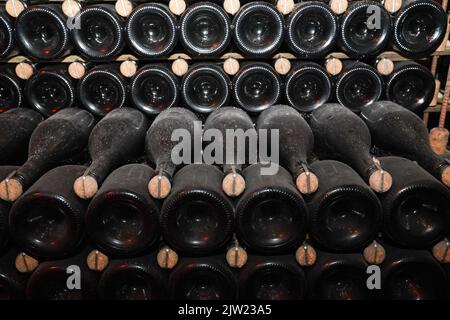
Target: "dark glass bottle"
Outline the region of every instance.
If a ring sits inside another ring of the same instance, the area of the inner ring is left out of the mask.
[[[179,96],[178,87],[178,79],[167,67],[155,65],[146,65],[138,70],[138,71],[131,80],[130,85],[130,99],[132,104],[147,115],[157,115],[162,111],[176,105]]]
[[[242,67],[233,79],[233,88],[234,98],[237,105],[249,112],[258,113],[268,108],[276,103],[280,97],[281,85],[281,79],[270,64],[259,62],[254,62],[256,63],[247,64]]]
[[[0,59],[8,58],[14,49],[15,45],[14,22],[12,18],[7,14],[5,9],[3,5],[0,5]]]
[[[108,64],[110,65],[100,65],[93,68],[88,71],[78,84],[78,93],[81,104],[89,111],[98,116],[103,116],[114,109],[121,108],[126,103],[127,89],[125,83],[125,78],[120,73],[118,65]]]
[[[48,117],[62,109],[72,107],[75,100],[75,81],[69,76],[66,65],[54,65],[41,68],[28,79],[24,91],[25,96],[30,107],[35,109],[46,117]]]
[[[266,135],[268,140],[270,131],[270,141],[272,141],[273,130],[278,130],[278,141],[279,155],[279,161],[282,166],[288,169],[294,178],[298,190],[302,193],[308,194],[316,191],[318,183],[317,178],[308,168],[308,162],[311,157],[314,144],[314,137],[309,126],[297,110],[291,107],[283,105],[276,105],[271,108],[263,112],[258,118],[257,127],[260,143],[263,143],[262,138],[263,130],[267,130]],[[274,146],[269,145],[272,158],[277,151]],[[260,148],[260,154],[263,152]]]
[[[308,298],[315,300],[370,300],[375,298],[375,290],[369,290],[366,283],[369,276],[366,272],[368,265],[361,254],[336,254],[320,251],[317,254],[317,260],[313,267],[307,272]]]
[[[340,18],[340,37],[339,41],[342,48],[352,56],[371,56],[383,51],[389,42],[392,26],[391,17],[382,4],[374,1],[351,1],[346,11]]]
[[[45,5],[37,5],[28,7],[19,15],[15,21],[15,29],[16,41],[23,53],[38,60],[48,61],[60,58],[70,51],[71,44],[69,32],[66,23],[66,18],[62,11],[61,6],[54,4],[47,4]]]
[[[5,247],[8,243],[9,238],[8,221],[10,208],[10,204],[6,201],[0,200],[0,254]],[[4,179],[12,172],[19,167],[13,166],[0,166],[0,179]],[[1,288],[0,291],[1,293]]]
[[[179,300],[232,300],[236,298],[237,294],[237,286],[234,274],[226,264],[224,256],[209,256],[211,257],[193,258],[182,258],[170,275],[169,285],[172,298]]]
[[[313,62],[302,62],[294,65],[286,78],[284,90],[286,98],[290,105],[302,112],[309,112],[317,108],[325,103],[329,100],[332,93],[332,84],[329,75],[323,67]]]
[[[74,45],[78,52],[87,58],[93,60],[107,60],[112,58],[119,54],[123,48],[125,44],[123,33],[123,21],[116,12],[113,4],[97,4],[82,8],[76,18],[79,23],[79,27],[71,30]]]
[[[381,226],[382,216],[382,207],[376,196],[355,171],[343,163],[331,160],[325,160],[312,163],[311,168],[317,175],[320,181],[319,189],[309,200],[309,227],[310,235],[327,250],[334,251],[355,251],[361,249],[375,239]]]
[[[125,37],[130,48],[136,53],[143,57],[150,58],[154,58],[164,56],[170,53],[178,42],[178,28],[176,19],[167,6],[159,3],[145,3],[136,7],[128,18],[125,27]]]
[[[285,28],[283,15],[277,10],[273,4],[261,1],[256,1],[245,4],[240,9],[233,19],[234,31],[234,41],[236,45],[245,55],[252,56],[266,56],[271,54],[277,50],[281,45],[284,39]]]
[[[22,81],[18,78],[13,70],[10,66],[0,66],[0,113],[7,111],[11,109],[16,108],[21,106],[23,101],[22,85]]]
[[[236,205],[236,227],[239,238],[245,246],[258,253],[265,254],[277,254],[294,250],[298,247],[305,238],[306,230],[307,207],[301,195],[297,190],[290,174],[283,167],[278,167],[277,173],[273,175],[266,175],[261,170],[263,166],[259,164],[252,164],[243,171],[243,175],[246,181],[246,188]]]
[[[294,10],[291,12],[287,21],[287,35],[286,39],[289,46],[294,52],[305,58],[317,58],[325,56],[335,45],[337,36],[338,22],[336,17],[328,5],[321,1],[309,1],[307,2],[301,2],[295,6]]]
[[[16,249],[8,248],[3,254],[0,250],[0,301],[7,300],[21,300],[25,298],[25,292],[26,280],[27,276],[18,272],[14,266],[14,262],[18,253]]]
[[[380,160],[381,164],[393,174],[393,186],[391,190],[380,197],[384,210],[384,233],[392,239],[396,244],[407,247],[414,248],[428,248],[439,241],[447,234],[450,229],[450,194],[449,190],[427,172],[415,163],[404,158],[396,157],[382,157]]]
[[[94,125],[95,121],[92,115],[86,111],[73,108],[68,108],[62,110],[39,124],[33,132],[29,143],[28,160],[16,171],[0,183],[0,198],[9,201],[14,201],[43,174],[60,163],[60,162],[76,155],[83,151],[86,147],[89,135]]]
[[[96,290],[97,289],[98,277],[94,271],[89,270],[86,264],[86,258],[89,251],[86,249],[73,256],[63,260],[47,261],[41,263],[29,278],[26,287],[26,295],[28,300],[95,300],[97,295]],[[80,276],[80,288],[69,288],[68,283],[74,285],[76,281],[70,281],[68,277],[76,275],[72,272],[74,271]]]
[[[156,254],[152,253],[136,258],[122,259],[112,260],[101,276],[98,286],[99,298],[109,300],[159,300],[168,298],[168,283],[167,274],[160,269],[156,263]]]
[[[90,157],[92,161],[87,170],[77,180],[74,186],[75,192],[79,197],[87,199],[93,197],[98,188],[110,172],[131,160],[141,155],[144,150],[144,142],[149,123],[144,114],[137,110],[125,107],[112,111],[99,121],[93,129],[89,137],[88,149]]]
[[[386,96],[387,100],[392,101],[414,112],[419,114],[425,110],[430,104],[433,98],[435,90],[435,79],[429,69],[417,63],[408,61],[396,63],[392,74],[386,79]]]
[[[369,128],[375,145],[385,150],[417,162],[426,170],[436,178],[440,180],[448,187],[450,187],[450,164],[447,160],[433,152],[430,145],[428,131],[423,122],[418,116],[400,105],[387,101],[379,101],[362,109],[361,116]]]
[[[31,136],[34,130],[43,119],[43,118],[40,114],[33,110],[24,108],[16,108],[0,114],[0,126],[2,129],[2,133],[0,136],[0,165],[16,165],[23,164],[27,158],[28,144]]]
[[[196,112],[205,113],[209,113],[223,106],[227,103],[229,96],[229,92],[230,80],[221,67],[210,63],[202,63],[194,65],[190,68],[183,78],[181,91],[185,104]]]
[[[385,246],[387,255],[385,260],[381,266],[381,271],[382,279],[381,284],[382,292],[382,298],[390,300],[441,300],[449,298],[449,289],[446,275],[443,268],[433,257],[429,251],[421,250],[413,250],[403,249]]]
[[[283,255],[281,256],[249,256],[248,260],[239,275],[239,293],[240,299],[249,300],[298,300],[304,298],[306,291],[306,282],[305,275],[302,269],[296,262],[294,256]]]
[[[159,204],[149,196],[147,183],[154,174],[153,169],[143,164],[130,164],[118,168],[109,175],[96,195],[90,203],[86,218],[87,232],[92,240],[103,252],[115,256],[131,256],[142,253],[154,244],[159,239]]]
[[[310,125],[313,132],[316,144],[316,151],[325,159],[332,159],[344,162],[356,170],[371,188],[375,191],[381,193],[386,192],[391,187],[392,179],[388,172],[381,168],[374,157],[370,153],[372,144],[369,130],[363,121],[355,114],[348,109],[338,104],[330,104],[324,105],[313,111],[310,121]]]
[[[181,42],[185,49],[194,55],[211,56],[218,55],[226,49],[231,39],[230,26],[230,21],[228,16],[222,7],[210,2],[198,2],[188,7],[180,19],[180,32]]]
[[[223,191],[221,187],[223,175],[221,171],[212,165],[202,164],[192,164],[184,167],[175,174],[172,191],[164,203],[161,212],[161,229],[164,237],[168,244],[181,254],[188,255],[206,255],[215,253],[225,246],[232,236],[234,213],[232,204]]]
[[[343,61],[343,70],[337,77],[335,85],[335,91],[338,102],[355,112],[360,112],[361,108],[374,102],[379,100],[383,93],[384,83],[381,77],[373,67],[361,62],[355,61]]]
[[[446,33],[447,19],[447,15],[439,3],[431,0],[404,0],[402,4],[402,8],[397,12],[394,18],[394,25],[393,36],[394,48],[398,50],[403,54],[414,58],[425,57],[437,49],[443,41]]]

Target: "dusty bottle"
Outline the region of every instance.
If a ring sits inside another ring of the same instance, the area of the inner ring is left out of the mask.
[[[181,163],[175,164],[172,160],[172,149],[180,142],[171,140],[172,133],[177,129],[188,131],[190,140],[189,144],[192,150],[194,150],[195,127],[197,124],[201,133],[201,123],[194,113],[184,108],[169,108],[161,113],[157,116],[147,132],[146,141],[146,152],[150,161],[156,168],[156,176],[151,179],[149,183],[149,191],[153,198],[165,198],[170,193],[171,187],[171,180],[175,172],[181,165]],[[186,160],[191,161],[191,155],[183,154],[183,158],[187,158]]]
[[[330,103],[322,106],[312,112],[310,123],[315,138],[317,151],[326,158],[341,161],[347,164],[357,171],[370,187],[376,192],[381,193],[388,191],[392,184],[392,178],[388,172],[381,167],[377,160],[369,153],[372,145],[370,132],[366,125],[358,116],[348,109],[338,104]]]
[[[222,187],[225,193],[229,196],[238,196],[245,190],[245,181],[241,174],[242,166],[250,162],[250,156],[256,156],[257,140],[257,133],[254,127],[253,122],[249,116],[241,109],[233,107],[223,107],[216,110],[209,115],[204,124],[204,130],[219,130],[220,134],[220,138],[215,137],[210,139],[211,143],[216,139],[221,139],[222,144],[221,155],[216,153],[212,156],[219,158],[220,163],[215,163],[223,166],[222,167],[225,176],[222,182]],[[245,134],[245,141],[239,140],[235,142],[234,135],[227,134],[227,130],[242,130]],[[204,150],[210,149],[206,145]],[[206,136],[203,141],[207,141]],[[255,158],[253,162],[258,161]],[[242,154],[241,150],[245,150]]]
[[[384,233],[392,239],[398,245],[415,249],[420,248],[429,248],[446,236],[450,228],[450,191],[437,180],[417,164],[404,158],[396,157],[383,157],[379,159],[383,166],[390,171],[393,176],[393,185],[390,191],[380,196],[381,201],[384,209]]]
[[[113,171],[106,179],[96,195],[92,200],[86,214],[86,220],[87,232],[95,245],[105,253],[114,256],[131,256],[142,253],[152,246],[159,239],[159,228],[160,204],[151,198],[148,192],[147,185],[150,178],[154,175],[154,171],[149,166],[142,164],[128,164]]]
[[[431,148],[429,141],[428,131],[419,117],[405,108],[392,102],[386,101],[381,101],[373,104],[362,109],[361,116],[369,128],[375,145],[385,150],[417,162],[426,170],[436,178],[440,180],[448,187],[450,187],[450,165],[449,161],[434,153]]]
[[[9,237],[8,222],[10,209],[11,205],[6,201],[0,200],[0,254],[3,248],[5,248],[8,243]],[[0,166],[0,179],[4,179],[10,173],[18,168],[15,166]]]
[[[62,161],[83,151],[87,144],[88,138],[91,131],[94,126],[95,120],[93,116],[88,112],[83,110],[72,108],[68,108],[62,110],[39,124],[37,128],[33,131],[29,144],[28,160],[18,169],[12,173],[0,183],[0,198],[7,201],[14,201],[40,177],[44,173],[57,165]]]
[[[309,199],[308,205],[310,210],[308,218],[310,235],[327,250],[354,252],[361,249],[375,239],[380,230],[382,219],[382,207],[376,196],[355,171],[345,164],[334,160],[325,160],[312,163],[311,167],[321,181],[318,191]]]
[[[0,136],[0,165],[16,165],[23,164],[27,158],[28,144],[34,130],[43,119],[43,117],[37,112],[30,109],[22,108],[16,108],[0,114],[0,126],[2,129],[2,133]],[[6,177],[2,177],[3,180]]]
[[[75,181],[74,186],[74,190],[77,195],[84,199],[92,198],[98,190],[98,186],[102,184],[107,175],[115,169],[143,153],[145,137],[149,124],[147,119],[144,114],[137,110],[126,107],[114,110],[106,115],[103,119],[99,121],[93,129],[89,137],[88,147],[90,156],[92,161],[86,172]]]
[[[308,168],[308,162],[311,157],[314,145],[314,137],[309,126],[297,110],[291,107],[283,105],[276,105],[265,111],[258,117],[257,126],[257,130],[266,130],[270,131],[270,135],[274,134],[272,130],[278,130],[279,138],[277,142],[279,146],[279,161],[282,166],[288,169],[294,178],[297,188],[301,193],[306,194],[314,193],[317,190],[319,182],[316,176]],[[270,146],[271,153],[277,153],[275,146]],[[259,131],[259,139],[261,142],[261,131]]]
[[[161,230],[164,238],[172,248],[184,255],[206,255],[216,253],[225,246],[232,236],[234,215],[233,205],[221,188],[223,176],[222,172],[214,166],[205,164],[192,164],[184,167],[175,174],[172,191],[164,202],[161,212]]]
[[[16,108],[21,106],[24,99],[22,89],[22,83],[13,70],[10,66],[0,66],[0,113]]]

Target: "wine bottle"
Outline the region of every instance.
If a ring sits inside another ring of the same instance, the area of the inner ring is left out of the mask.
[[[149,191],[153,198],[162,199],[167,197],[171,189],[171,180],[176,170],[180,168],[181,163],[175,164],[172,160],[172,151],[178,143],[177,141],[172,141],[171,136],[176,129],[186,130],[189,134],[191,151],[194,145],[195,127],[197,123],[201,132],[201,127],[200,120],[190,110],[183,108],[169,108],[161,113],[157,116],[147,132],[146,141],[146,152],[151,163],[156,167],[155,171],[156,175],[149,181]],[[182,156],[190,158],[187,154]]]
[[[125,78],[119,73],[119,66],[110,64],[111,65],[99,65],[89,70],[78,84],[78,94],[81,105],[96,116],[104,116],[109,112],[115,109],[120,108],[125,104],[127,92],[127,89],[125,85]]]
[[[273,4],[261,1],[255,1],[246,4],[240,8],[233,21],[234,29],[234,41],[239,50],[248,56],[266,56],[270,55],[280,47],[284,39],[284,33],[285,25],[283,15],[277,10]]]
[[[145,138],[149,123],[144,114],[137,110],[124,107],[125,108],[116,109],[107,114],[103,119],[99,121],[93,129],[90,135],[88,144],[89,152],[92,161],[89,167],[81,176],[76,179],[73,187],[75,192],[80,198],[89,199],[93,197],[98,190],[98,186],[102,183],[108,174],[131,159],[137,157],[143,153]]]
[[[429,69],[417,63],[410,61],[396,63],[393,71],[386,81],[386,96],[387,100],[392,101],[418,114],[424,111],[430,104],[433,98],[435,90],[435,79]]]
[[[298,300],[304,298],[306,291],[306,282],[305,275],[302,269],[296,262],[294,256],[289,255],[273,256],[255,256],[251,255],[239,275],[239,294],[241,299],[250,300]]]
[[[72,108],[66,108],[57,113],[39,124],[33,132],[29,143],[28,160],[16,171],[10,174],[7,178],[0,182],[0,198],[6,201],[14,201],[45,172],[54,167],[64,160],[81,152],[85,148],[90,133],[94,125],[95,120],[91,114],[83,110]]]
[[[440,45],[444,39],[447,27],[447,15],[439,3],[431,0],[403,0],[401,9],[395,15],[393,25],[393,44],[395,49],[407,56],[417,58],[424,57],[435,51]]]
[[[0,113],[7,111],[14,108],[21,107],[23,99],[22,87],[22,83],[20,79],[16,76],[12,68],[6,65],[4,66],[0,66]]]
[[[371,56],[375,55],[385,49],[389,42],[392,26],[390,15],[381,3],[373,1],[351,1],[346,11],[340,18],[340,28],[339,32],[340,36],[339,41],[341,46],[349,55],[358,57]]]
[[[40,69],[29,78],[26,84],[24,91],[25,96],[30,107],[36,110],[46,117],[48,117],[62,109],[72,107],[75,101],[75,82],[70,76],[65,65],[52,65]]]
[[[16,108],[0,114],[0,126],[2,129],[2,133],[0,136],[0,165],[16,165],[23,164],[27,158],[28,144],[31,136],[34,130],[43,119],[39,113],[30,109],[22,108]]]
[[[181,92],[185,104],[196,112],[205,113],[209,113],[223,106],[227,103],[229,96],[229,92],[230,80],[221,67],[210,63],[201,63],[195,65],[190,68],[183,78]]]
[[[382,207],[376,196],[355,171],[345,164],[334,160],[325,160],[312,163],[311,168],[317,175],[321,182],[317,191],[308,202],[309,208],[308,222],[310,235],[321,245],[329,251],[341,251],[354,252],[361,249],[375,239],[381,226],[382,216]]]
[[[436,178],[440,180],[448,187],[450,187],[450,162],[432,151],[429,141],[428,131],[419,117],[410,111],[399,105],[388,101],[381,101],[373,104],[362,109],[361,116],[370,130],[375,145],[385,150],[417,162],[426,170]]]
[[[0,301],[7,300],[21,300],[25,298],[25,290],[26,280],[27,276],[18,272],[14,267],[14,261],[16,257],[18,252],[14,248],[10,248],[2,253],[0,251]]]
[[[291,49],[302,57],[309,58],[317,58],[325,56],[335,45],[338,26],[338,22],[336,16],[327,4],[321,1],[299,2],[290,14],[287,23],[287,32],[286,41]]]
[[[181,43],[187,51],[194,55],[209,56],[213,56],[218,55],[226,49],[231,40],[230,27],[230,21],[228,16],[222,7],[210,2],[198,2],[188,7],[184,12],[180,19],[180,31]]]
[[[183,258],[171,273],[169,280],[169,287],[172,299],[180,300],[232,300],[236,298],[237,294],[237,285],[235,277],[233,273],[227,265],[223,256],[209,256],[211,257],[193,258]]]
[[[316,300],[370,300],[375,298],[375,290],[369,290],[367,284],[367,279],[370,275],[365,272],[369,266],[365,261],[362,254],[354,254],[350,253],[344,254],[336,254],[320,251],[317,254],[317,260],[314,266],[307,272],[308,298]]]
[[[173,50],[178,40],[178,28],[176,19],[167,6],[163,4],[155,3],[145,3],[136,7],[128,18],[125,27],[125,37],[130,48],[139,55],[146,58],[153,58],[165,56]]]
[[[155,172],[149,166],[142,164],[128,164],[117,169],[108,176],[97,194],[90,203],[86,216],[87,233],[98,248],[107,254],[114,256],[131,256],[142,253],[152,246],[159,239],[159,204],[152,199],[148,193],[147,184]]]
[[[294,108],[283,105],[277,105],[265,111],[258,117],[257,126],[261,142],[261,130],[270,130],[271,136],[274,130],[278,130],[279,138],[278,142],[279,150],[280,164],[284,167],[288,169],[294,178],[297,189],[303,194],[307,194],[314,193],[317,189],[319,182],[315,174],[308,169],[308,160],[310,159],[314,144],[314,138],[311,130],[307,123],[299,113]],[[271,146],[271,153],[276,152],[275,146]]]
[[[40,264],[32,274],[28,280],[26,287],[26,295],[28,300],[95,300],[97,295],[96,291],[97,287],[98,279],[97,275],[92,271],[87,268],[85,261],[88,251],[85,249],[73,256],[62,260],[46,261]],[[79,280],[71,280],[69,277],[73,277],[76,274]],[[79,281],[79,288],[76,287],[77,281]]]
[[[327,102],[329,100],[332,93],[332,84],[329,75],[323,67],[313,62],[302,62],[294,65],[286,78],[284,90],[286,98],[291,106],[302,112],[308,112],[313,110]]]
[[[150,116],[157,115],[162,111],[176,105],[179,96],[178,89],[178,80],[174,74],[165,66],[151,65],[146,65],[139,69],[130,82],[130,99],[132,104],[141,111]]]
[[[15,21],[15,33],[16,41],[22,52],[31,57],[38,60],[47,61],[58,59],[70,52],[71,46],[70,35],[66,23],[66,19],[62,11],[61,6],[54,4],[48,4],[44,5],[39,5],[31,6],[22,11]]]
[[[111,261],[108,266],[102,274],[98,286],[98,291],[101,299],[112,300],[158,300],[167,299],[168,295],[167,274],[162,271],[156,264],[156,255],[154,252],[137,258],[121,259],[116,259]]]
[[[12,18],[7,14],[5,9],[3,5],[0,5],[0,59],[3,59],[9,57],[14,49],[15,45],[14,27],[14,23]]]
[[[386,258],[381,267],[381,291],[383,299],[396,300],[440,300],[449,298],[449,289],[445,272],[441,265],[434,259],[430,252],[423,250],[412,250],[390,247],[386,246]]]
[[[164,202],[161,212],[161,231],[168,244],[181,254],[188,255],[206,255],[216,253],[225,246],[232,236],[234,215],[233,205],[221,188],[223,176],[222,172],[214,166],[205,164],[192,164],[184,167],[175,174],[172,192]]]
[[[255,252],[263,254],[276,254],[290,252],[300,245],[305,238],[307,217],[308,212],[305,202],[293,183],[292,176],[284,168],[280,167],[275,175],[266,175],[260,171],[264,167],[260,164],[253,164],[246,168],[243,172],[247,188],[240,198],[236,205],[236,226],[238,237],[244,245]]]
[[[219,130],[222,138],[222,146],[220,163],[214,164],[222,164],[222,169],[225,176],[222,182],[222,189],[228,196],[233,197],[239,196],[245,190],[245,181],[241,174],[243,164],[250,163],[251,156],[256,155],[257,141],[257,133],[254,127],[253,122],[249,116],[241,109],[233,107],[222,107],[214,111],[209,115],[204,124],[204,131],[210,130]],[[235,130],[237,135],[239,129],[245,134],[244,141],[237,138],[236,144],[234,135],[227,135],[227,130]],[[218,154],[211,155],[220,158]],[[253,159],[254,162],[258,159]]]
[[[364,122],[355,114],[348,109],[338,104],[331,103],[324,105],[313,111],[310,121],[310,125],[315,137],[317,151],[322,154],[324,158],[332,159],[344,162],[350,166],[358,172],[375,192],[382,193],[388,191],[392,184],[392,178],[390,174],[380,166],[377,160],[369,153],[372,145],[370,132]]]
[[[233,79],[233,90],[235,102],[242,108],[248,112],[257,113],[263,111],[276,103],[280,97],[281,85],[281,79],[270,64],[259,62],[255,62],[244,65],[242,67]]]
[[[0,200],[0,255],[8,243],[9,238],[8,221],[10,208],[10,204],[6,201]],[[0,166],[0,180],[6,178],[10,173],[18,168],[17,166]]]
[[[380,76],[373,67],[361,62],[355,61],[343,61],[343,70],[336,79],[335,90],[337,101],[351,110],[355,112],[360,112],[361,108],[374,102],[379,100],[383,93],[384,82]]]
[[[90,60],[102,61],[111,59],[121,52],[125,45],[123,30],[124,25],[123,21],[116,12],[113,4],[98,4],[83,7],[75,18],[79,23],[79,27],[71,29],[71,32],[74,45],[78,52]]]
[[[50,170],[31,186],[13,206],[10,211],[9,226],[13,240],[22,250],[34,257],[56,259],[70,255],[80,244],[84,236],[84,217],[87,206],[87,202],[77,197],[72,188],[74,180],[87,169],[83,166],[67,165]]]
[[[418,165],[410,160],[398,157],[382,157],[380,160],[381,164],[393,174],[393,186],[391,190],[380,197],[384,210],[384,233],[388,236],[397,244],[406,247],[415,248],[428,248],[438,242],[447,234],[450,229],[450,191],[432,176]]]

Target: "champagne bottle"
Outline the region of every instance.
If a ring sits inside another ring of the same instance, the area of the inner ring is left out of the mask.
[[[348,109],[338,104],[330,104],[324,105],[313,111],[310,123],[319,153],[322,153],[324,157],[344,162],[350,166],[358,172],[375,192],[382,193],[388,191],[392,184],[392,178],[390,174],[380,166],[377,160],[370,154],[371,144],[371,135],[365,123],[356,115]]]
[[[21,300],[25,298],[25,290],[26,280],[27,276],[18,272],[14,267],[14,261],[17,255],[18,251],[12,248],[8,248],[4,253],[0,252],[0,301],[7,300]]]
[[[22,87],[22,83],[16,75],[13,70],[10,66],[4,65],[6,66],[0,66],[0,114],[11,109],[19,107],[22,105],[23,98]]]
[[[70,255],[80,246],[84,236],[84,217],[88,202],[77,197],[72,188],[74,180],[87,168],[83,166],[65,165],[51,170],[45,174],[28,189],[13,206],[10,211],[9,226],[13,240],[22,250],[34,257],[43,258],[58,259]]]
[[[23,164],[27,158],[28,144],[31,136],[34,130],[43,119],[43,117],[37,112],[30,109],[22,108],[16,108],[0,114],[0,126],[2,129],[2,133],[0,136],[0,165],[16,165]],[[6,177],[2,177],[3,180]]]
[[[185,129],[189,134],[191,150],[193,150],[194,143],[195,127],[197,121],[200,126],[200,121],[190,110],[183,108],[169,108],[158,115],[147,132],[146,141],[146,152],[150,161],[156,168],[156,175],[149,181],[149,191],[152,197],[159,199],[166,198],[171,189],[171,181],[172,177],[181,164],[175,164],[172,160],[172,151],[178,143],[177,141],[172,141],[171,136],[175,129]],[[183,154],[183,157],[191,157]]]
[[[279,150],[280,164],[284,167],[288,169],[294,178],[297,189],[303,194],[308,194],[313,193],[317,190],[319,182],[315,174],[308,169],[308,160],[310,159],[314,144],[314,138],[311,130],[307,123],[297,111],[291,107],[283,105],[276,105],[265,111],[258,117],[257,126],[261,141],[261,130],[270,130],[270,135],[274,134],[272,130],[278,130],[279,138]],[[271,152],[276,152],[275,146],[271,146]]]
[[[206,255],[216,253],[225,246],[231,238],[233,229],[234,212],[232,204],[223,191],[221,187],[223,176],[222,172],[214,166],[205,164],[192,164],[184,167],[175,174],[172,192],[164,202],[161,212],[161,231],[168,244],[181,254],[188,255]]]
[[[410,160],[398,157],[382,157],[380,160],[381,164],[393,174],[393,185],[391,190],[380,197],[384,210],[384,233],[392,239],[395,243],[404,247],[416,248],[429,248],[446,236],[450,228],[450,191],[432,176],[418,165]]]
[[[95,120],[91,114],[83,110],[72,108],[68,108],[62,110],[39,124],[37,128],[33,131],[29,144],[28,161],[16,171],[10,174],[7,178],[0,182],[0,198],[6,201],[14,201],[45,172],[54,167],[63,160],[67,159],[81,152],[85,148],[90,133],[94,125]]]
[[[376,196],[355,171],[343,163],[332,160],[325,160],[312,163],[311,168],[317,175],[321,182],[317,191],[308,202],[309,208],[309,231],[311,236],[322,246],[330,251],[342,251],[353,252],[361,249],[375,239],[381,226],[382,218],[382,207]]]
[[[87,233],[98,248],[107,254],[114,256],[131,256],[142,253],[152,246],[159,239],[159,209],[160,205],[151,198],[148,192],[147,183],[154,174],[153,169],[143,164],[128,164],[115,170],[108,176],[97,194],[90,203],[86,216]]]
[[[89,137],[89,153],[92,161],[89,167],[83,175],[76,179],[73,187],[75,192],[80,198],[89,199],[93,197],[98,190],[98,188],[109,173],[133,158],[138,157],[143,151],[145,137],[149,124],[144,114],[137,110],[123,107],[125,108],[116,109],[109,113],[95,125]]]
[[[300,266],[296,263],[294,256],[287,255],[275,256],[255,256],[251,255],[248,259],[247,263],[239,274],[239,292],[240,298],[247,300],[298,300],[304,298],[306,291],[306,281],[304,272]]]
[[[235,277],[233,273],[226,264],[225,260],[223,256],[212,256],[200,258],[183,258],[171,273],[169,281],[169,286],[172,298],[179,300],[232,300],[236,298],[237,294],[237,286]]]
[[[369,128],[375,145],[385,150],[417,162],[426,170],[436,178],[440,180],[448,187],[450,187],[450,162],[432,151],[429,141],[428,132],[421,119],[415,114],[401,106],[392,102],[386,101],[381,101],[373,104],[362,109],[361,116]]]

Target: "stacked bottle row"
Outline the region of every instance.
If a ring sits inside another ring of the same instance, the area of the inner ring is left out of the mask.
[[[388,75],[380,75],[381,65],[390,64],[390,60],[382,59],[369,65],[358,61],[343,61],[342,71],[333,76],[327,71],[331,60],[322,65],[312,62],[298,62],[292,65],[291,71],[285,76],[279,75],[270,64],[263,62],[244,62],[234,76],[226,75],[222,64],[206,63],[196,63],[190,66],[183,78],[178,78],[166,64],[149,64],[141,66],[129,79],[121,73],[119,64],[111,64],[91,66],[78,63],[41,66],[25,81],[18,78],[23,75],[20,65],[0,65],[0,107],[2,111],[22,106],[26,106],[36,110],[47,117],[62,109],[76,106],[87,110],[98,116],[103,116],[115,109],[128,105],[136,108],[150,116],[154,116],[173,106],[182,105],[197,113],[208,114],[225,105],[233,104],[252,114],[257,114],[278,103],[287,103],[302,112],[311,112],[327,102],[336,101],[355,112],[360,112],[361,108],[384,98],[399,104],[419,114],[429,106],[435,94],[435,81],[430,71],[422,65],[414,62],[399,62],[394,64]]]
[[[440,5],[430,0],[404,1],[399,11],[392,15],[378,1],[352,1],[345,12],[337,16],[326,1],[312,1],[300,2],[288,16],[284,17],[271,2],[260,1],[250,2],[242,6],[232,20],[222,7],[212,2],[194,3],[186,9],[178,20],[165,4],[147,3],[137,6],[126,19],[117,14],[114,4],[103,4],[87,5],[76,9],[76,16],[66,17],[60,4],[32,5],[22,10],[16,19],[11,18],[3,8],[0,12],[0,25],[5,36],[0,45],[0,57],[7,57],[17,48],[25,55],[38,61],[55,60],[75,51],[90,60],[109,60],[123,52],[132,52],[144,58],[154,58],[168,56],[180,43],[185,50],[196,56],[216,56],[227,51],[237,51],[248,57],[266,57],[281,49],[283,45],[300,57],[311,58],[325,57],[329,52],[337,47],[354,57],[373,56],[387,48],[393,48],[408,56],[425,57],[438,48],[445,37],[447,22],[446,14]]]

